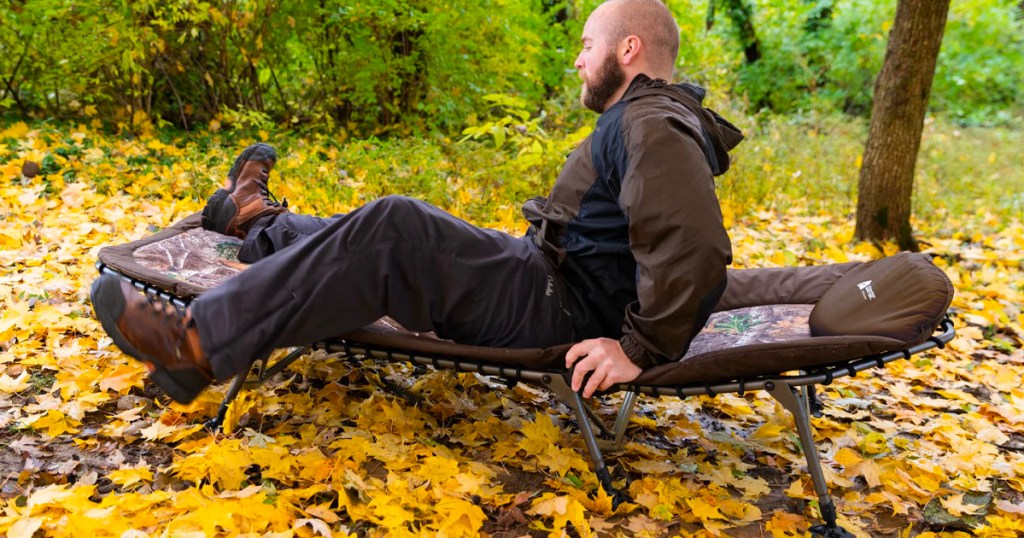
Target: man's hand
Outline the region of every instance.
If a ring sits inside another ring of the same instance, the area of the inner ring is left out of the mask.
[[[584,388],[583,397],[590,397],[596,390],[606,390],[615,384],[631,381],[641,374],[642,369],[634,364],[624,353],[618,341],[610,338],[587,339],[576,344],[570,348],[566,355],[566,367],[569,368],[576,364],[570,385],[574,391],[579,391],[587,372],[594,372]]]

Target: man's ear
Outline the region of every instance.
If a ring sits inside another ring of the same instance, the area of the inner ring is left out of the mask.
[[[639,37],[635,35],[628,35],[620,44],[620,59],[623,65],[627,66],[637,61],[639,58],[642,52],[643,45]]]

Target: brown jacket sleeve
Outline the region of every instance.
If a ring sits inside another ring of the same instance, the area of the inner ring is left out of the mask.
[[[619,202],[629,222],[630,248],[637,263],[637,301],[627,306],[620,342],[625,353],[642,368],[679,359],[687,350],[691,340],[704,324],[708,300],[716,301],[726,277],[726,267],[731,261],[731,246],[725,229],[710,167],[695,135],[700,136],[697,118],[647,110],[642,117],[624,118],[627,161],[623,176]]]

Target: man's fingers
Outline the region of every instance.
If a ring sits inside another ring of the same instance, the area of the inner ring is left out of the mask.
[[[579,359],[588,355],[590,347],[590,341],[584,339],[584,341],[577,343],[570,348],[566,354],[566,368],[571,368],[574,363]]]
[[[579,391],[587,374],[594,369],[594,361],[591,357],[587,356],[581,359],[574,367],[571,383],[572,390]]]
[[[583,394],[584,397],[589,398],[604,382],[607,375],[605,369],[600,367],[593,370],[593,374],[591,376],[584,389]]]

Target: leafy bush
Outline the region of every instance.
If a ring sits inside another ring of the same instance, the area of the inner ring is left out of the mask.
[[[1011,1],[962,0],[952,3],[932,91],[932,108],[945,111],[965,125],[1011,124],[1024,110],[1024,12],[1024,8]]]
[[[545,86],[559,87],[565,70],[553,70],[552,52],[566,53],[568,35],[549,25],[550,10],[564,7],[559,2],[546,9],[533,0],[489,0],[467,3],[437,3],[424,0],[373,0],[355,3],[338,1],[222,0],[211,2],[184,0],[100,0],[93,2],[42,0],[0,6],[0,22],[7,31],[0,33],[0,106],[25,114],[36,113],[52,117],[99,115],[129,124],[138,113],[185,127],[197,121],[253,119],[240,111],[254,110],[276,120],[352,130],[362,134],[429,127],[455,127],[480,104],[481,96],[497,91],[519,93],[534,102],[542,100]]]
[[[732,91],[744,97],[754,110],[766,108],[778,113],[812,110],[835,110],[866,116],[870,111],[874,82],[880,70],[896,3],[870,0],[822,0],[815,2],[795,2],[783,0],[759,0],[755,2],[753,23],[762,47],[762,58],[754,63],[741,62],[742,48],[731,36],[728,22],[720,20],[707,35],[713,39],[682,47],[683,63],[704,62],[721,69],[736,69],[737,75]],[[1024,64],[1024,20],[1017,3],[1005,0],[973,0],[952,3],[932,90],[932,110],[946,112],[964,122],[974,124],[1009,124],[1024,111],[1024,72],[1018,67]],[[680,2],[677,12],[699,13],[704,1]],[[831,7],[828,17],[815,24],[809,24],[810,17],[825,4]],[[706,47],[723,47],[728,60],[707,52]]]
[[[304,130],[361,136],[456,131],[491,106],[483,96],[509,93],[525,101],[524,111],[552,110],[544,121],[576,126],[583,120],[574,102],[579,86],[573,67],[583,21],[599,0],[488,0],[448,3],[419,0],[215,0],[200,2],[192,0],[12,0],[0,6],[0,110],[26,117],[102,118],[107,125],[129,127],[152,121],[190,127],[197,123],[232,124],[263,129],[273,124],[288,124]],[[677,76],[710,87],[713,98],[726,95],[755,112],[762,108],[781,113],[836,110],[863,115],[870,110],[872,85],[881,65],[895,4],[870,0],[749,0],[762,55],[759,60],[746,64],[728,18],[720,15],[709,30],[709,3],[724,0],[666,0],[679,22],[682,39]],[[964,0],[953,3],[933,88],[933,108],[968,124],[1012,123],[1024,109],[1024,24],[1012,0]]]

